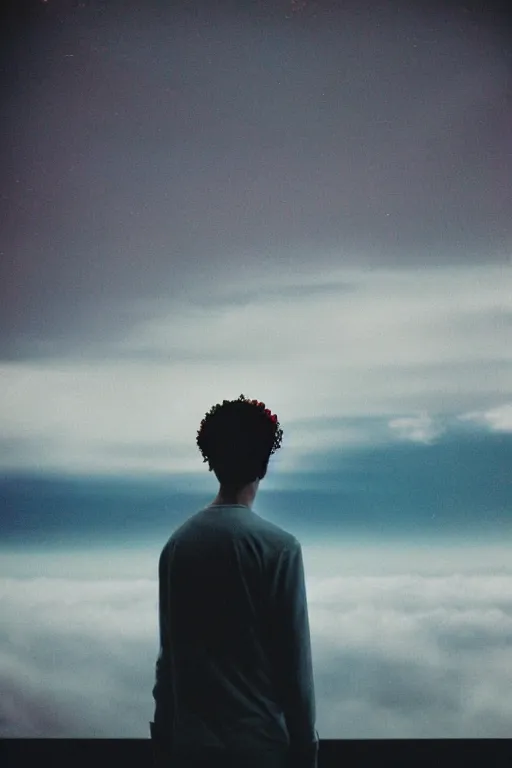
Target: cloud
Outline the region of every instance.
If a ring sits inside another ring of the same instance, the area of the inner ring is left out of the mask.
[[[458,419],[463,422],[472,422],[476,424],[486,426],[491,430],[497,432],[512,432],[512,403],[507,403],[485,411],[474,411],[459,415]]]
[[[136,304],[121,337],[113,340],[106,328],[102,338],[90,340],[61,358],[0,365],[0,420],[6,448],[0,452],[0,465],[97,471],[192,473],[202,471],[194,438],[201,418],[214,403],[243,394],[268,402],[283,424],[289,467],[298,466],[301,452],[306,463],[315,451],[383,440],[379,419],[391,422],[389,433],[416,440],[433,439],[448,415],[493,408],[512,387],[507,325],[489,326],[489,320],[506,305],[512,290],[509,271],[486,267],[423,270],[420,284],[415,270],[333,270],[329,275],[294,277],[277,268],[264,274],[255,266],[241,281],[235,273],[222,284],[212,283],[207,292],[197,291],[191,304],[185,296],[177,303]],[[208,296],[208,306],[202,307],[202,296]],[[243,301],[233,302],[239,290]],[[337,288],[325,292],[328,282]],[[278,286],[287,287],[280,297]]]
[[[336,569],[325,576],[309,558],[305,547],[306,568],[317,706],[317,728],[321,738],[506,738],[510,732],[512,669],[510,654],[512,639],[512,573],[482,575],[474,565],[479,557],[472,551],[473,572],[466,563],[464,572],[433,575],[406,572],[377,573],[385,552],[373,554],[370,575],[346,575],[342,552],[337,552]],[[0,703],[0,733],[1,737],[114,738],[147,738],[154,709],[151,693],[158,650],[157,582],[150,578],[72,579],[73,565],[62,578],[3,578],[0,583],[0,672],[3,693]],[[450,557],[434,549],[428,555],[433,566]],[[359,563],[359,572],[365,552],[346,553]],[[91,552],[85,561],[91,568]],[[155,572],[156,554],[151,570]]]
[[[418,416],[404,417],[393,419],[389,422],[389,428],[397,434],[402,439],[428,444],[432,443],[435,439],[443,433],[444,429],[439,425],[435,423],[434,419],[427,414],[422,414]]]

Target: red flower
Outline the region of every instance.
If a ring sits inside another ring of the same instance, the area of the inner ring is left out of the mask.
[[[266,403],[255,400],[251,400],[250,403],[255,405],[258,407],[262,407],[264,408],[264,412],[268,418],[270,418],[275,424],[277,421],[277,417],[276,415],[272,415],[270,410],[266,408],[265,409],[265,404]]]

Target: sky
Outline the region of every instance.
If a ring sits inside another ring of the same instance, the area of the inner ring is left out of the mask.
[[[278,416],[284,438],[258,491],[253,510],[298,536],[304,551],[320,738],[485,738],[509,736],[512,707],[512,488],[509,476],[512,454],[512,56],[506,16],[470,4],[289,2],[107,4],[50,0],[27,5],[27,16],[14,15],[4,41],[3,141],[0,147],[0,616],[0,736],[147,738],[154,709],[151,696],[158,645],[158,556],[175,527],[215,498],[218,486],[195,443],[201,419],[214,403],[241,395],[260,400]]]

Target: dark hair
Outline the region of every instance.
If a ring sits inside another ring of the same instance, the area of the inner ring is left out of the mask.
[[[243,394],[235,401],[224,400],[222,404],[214,405],[206,415],[197,434],[197,444],[205,462],[209,461],[209,471],[213,470],[222,485],[235,488],[265,477],[270,456],[280,447],[283,433],[276,416],[272,417],[264,403],[247,400]]]

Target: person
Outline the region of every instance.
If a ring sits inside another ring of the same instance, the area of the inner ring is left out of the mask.
[[[260,481],[265,477],[270,457],[280,447],[283,433],[276,416],[261,403],[241,396],[236,400],[213,406],[202,421],[196,444],[219,481],[220,489],[212,502],[191,517],[171,535],[158,559],[160,647],[153,691],[155,714],[150,726],[155,768],[209,768],[317,768],[319,738],[315,727],[316,713],[308,611],[301,544],[292,534],[256,514],[252,508]]]

